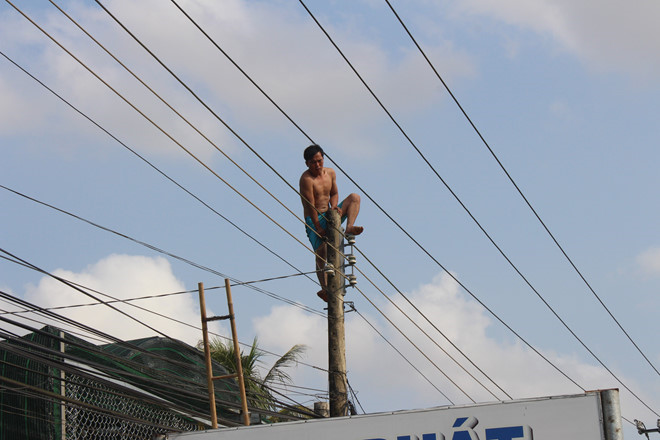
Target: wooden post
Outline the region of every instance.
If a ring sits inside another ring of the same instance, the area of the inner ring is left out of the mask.
[[[206,309],[203,283],[198,283],[200,306],[203,341],[206,365],[208,390],[212,428],[218,428],[213,380],[213,376],[208,334]]]
[[[61,422],[61,440],[66,440],[66,405],[64,400],[62,400],[61,405],[60,424]],[[60,369],[60,393],[64,398],[66,395],[66,382],[65,371],[62,369]],[[62,354],[62,362],[65,363],[64,353],[66,349],[64,340],[65,334],[61,329],[59,332],[60,340],[60,351]]]
[[[213,380],[218,380],[234,378],[238,380],[242,403],[243,422],[247,427],[250,423],[241,358],[240,350],[236,327],[229,279],[225,279],[225,283],[229,314],[225,316],[221,316],[207,317],[204,294],[203,283],[198,283],[199,289],[200,305],[203,339],[207,376],[207,381],[209,396],[212,427],[217,428],[217,418]],[[208,336],[207,322],[217,320],[225,320],[230,319],[231,325],[233,343],[236,360],[237,373],[220,376],[213,376],[210,350]]]
[[[318,415],[325,418],[329,417],[329,406],[328,402],[323,402],[319,401],[321,402],[315,402],[314,405],[314,412]]]
[[[241,360],[240,349],[235,321],[232,297],[231,295],[230,280],[225,278],[225,287],[228,305],[234,349],[236,356],[236,363],[239,386],[239,390],[242,398],[242,408],[244,425],[249,427],[250,421],[246,396],[246,392]]]
[[[328,304],[328,339],[329,361],[329,395],[330,417],[337,417],[347,415],[347,395],[346,372],[345,341],[343,295],[344,279],[341,275],[342,257],[338,251],[343,240],[343,236],[340,232],[341,224],[339,213],[334,210],[330,210],[325,213],[328,220],[327,236],[328,240],[326,253],[328,262],[334,268],[334,272],[327,275]]]

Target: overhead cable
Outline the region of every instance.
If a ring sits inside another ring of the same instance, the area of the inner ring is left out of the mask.
[[[204,393],[186,391],[160,379],[147,377],[142,374],[135,374],[123,369],[117,369],[103,365],[99,365],[87,359],[80,359],[66,352],[54,351],[45,347],[23,339],[15,339],[14,343],[26,346],[44,353],[49,353],[49,356],[42,356],[34,352],[23,352],[23,355],[43,363],[55,365],[53,357],[64,357],[78,362],[74,365],[69,364],[57,365],[55,367],[80,375],[86,376],[95,380],[103,370],[120,376],[133,377],[143,383],[150,383],[166,393],[176,403],[180,397],[206,402]],[[131,360],[113,355],[112,352],[82,345],[74,341],[50,334],[44,334],[52,339],[59,340],[68,345],[76,346],[88,352],[96,352],[100,356],[112,358],[116,362],[122,363],[136,371],[140,371],[140,364],[135,363]],[[120,345],[126,345],[146,356],[162,360],[181,367],[189,367],[189,365],[155,354],[123,341]],[[171,377],[202,389],[206,385],[175,375],[165,370],[159,372],[166,378]],[[34,333],[43,334],[43,331],[0,317],[2,321],[10,322],[14,325],[23,327],[30,330]],[[269,415],[279,415],[265,409],[250,407],[250,411]],[[240,408],[240,403],[232,402],[218,398],[217,400],[226,406]],[[80,369],[82,364],[92,366],[94,373],[90,376]],[[238,395],[238,391],[225,390],[226,393]],[[273,402],[287,405],[274,398]],[[7,346],[6,350],[14,350],[13,346]],[[116,377],[111,375],[107,378]]]
[[[658,413],[653,410],[634,392],[608,367],[599,358],[577,335],[557,313],[515,265],[497,244],[462,201],[455,193],[415,144],[365,81],[310,10],[308,9],[303,0],[298,0],[301,4],[336,49],[344,59],[356,75],[404,136],[447,189],[479,228],[505,259],[532,290],[560,322],[583,347],[606,371],[641,403],[655,414],[660,416]]]
[[[158,99],[172,111],[207,142],[211,145],[236,167],[286,210],[301,222],[304,223],[289,207],[282,202],[269,190],[250,174],[227,154],[215,143],[150,87],[137,75],[131,70],[97,40],[83,27],[53,1],[55,0],[49,0],[57,9],[111,57],[123,68],[137,80]],[[108,10],[98,1],[96,2],[130,35],[172,75],[184,86],[186,85],[157,57]],[[240,140],[245,145],[256,153],[232,128],[214,113],[215,117]],[[192,90],[188,88],[188,91],[197,97]]]
[[[16,315],[25,313],[44,312],[49,312],[55,310],[68,309],[76,307],[99,305],[106,303],[124,303],[146,312],[172,321],[191,328],[201,331],[201,328],[177,319],[132,303],[132,301],[157,298],[168,296],[197,292],[197,290],[192,291],[176,292],[164,294],[146,296],[124,299],[115,299],[101,303],[95,303],[71,305],[45,308],[36,306],[29,308],[23,306],[23,310],[15,311],[1,311],[0,315]],[[74,282],[70,280],[66,280],[71,284],[109,298],[114,297]],[[324,317],[325,315],[321,312],[307,307],[298,303],[292,303],[292,305],[296,305],[314,314]],[[0,258],[22,265],[30,269],[35,270],[32,267],[19,261],[0,255]],[[315,369],[327,372],[327,369],[303,362],[298,360],[298,363]],[[281,357],[281,355],[263,349],[259,349],[265,353],[272,356]],[[229,337],[209,331],[210,334],[225,339],[232,340]],[[205,290],[224,289],[223,286],[205,288]],[[253,282],[239,282],[234,285],[239,286],[248,283],[255,283]],[[243,346],[250,347],[250,344],[239,342]],[[286,299],[273,294],[276,297],[286,302]],[[22,317],[28,319],[38,322],[28,317]],[[5,301],[2,297],[0,300]],[[104,339],[96,339],[100,341]]]
[[[294,269],[301,273],[303,273],[290,263],[240,227],[198,197],[162,171],[134,150],[120,140],[92,119],[50,88],[45,84],[1,51],[0,54],[10,62],[58,98],[109,136],[148,165],[185,192],[242,233]],[[66,212],[47,204],[38,201],[22,194],[9,188],[2,186],[5,189],[54,209],[72,216],[102,229],[104,228],[77,216]],[[196,266],[193,262],[186,260],[187,263]],[[198,267],[204,270],[209,268]],[[149,247],[150,245],[142,244]],[[223,275],[218,272],[217,274]],[[310,280],[315,281],[308,277]]]
[[[435,67],[394,8],[389,0],[385,0],[393,13],[405,31],[451,97],[461,112],[480,139],[526,204],[555,244],[580,278],[624,334],[655,372],[660,376],[660,372],[639,347],[629,334],[615,317],[611,311],[605,304],[570,257],[527,198],[499,158],[474,123],[447,84],[440,75]]]
[[[295,237],[294,236],[294,238],[295,238]]]
[[[425,380],[453,405],[455,403],[443,393],[418,367],[414,365],[410,359],[406,356],[398,349],[370,322],[355,308],[353,306],[353,309],[372,329],[377,334],[404,360]]]
[[[38,272],[48,276],[63,284],[101,303],[103,303],[101,299],[86,291],[76,286],[64,279],[42,269],[33,264],[26,261],[2,248],[0,248],[0,252],[4,253],[16,260],[24,263]],[[104,303],[108,307],[154,332],[166,338],[171,339],[168,335],[144,322],[110,304]]]
[[[227,52],[222,49],[206,32],[202,27],[197,24],[195,20],[184,10],[178,5],[176,1],[172,0],[171,0],[174,5],[192,22],[194,26],[198,28],[203,34],[221,53],[240,71],[258,90],[277,108],[295,127],[305,136],[312,142],[314,142],[309,135],[306,134],[298,124],[296,124],[294,120],[275,102],[257,83],[227,54]],[[129,32],[133,38],[137,41],[151,54],[155,57],[141,42],[139,42],[135,36],[129,31]],[[285,179],[280,176],[281,175],[274,170],[273,171],[279,176],[288,184]],[[258,157],[268,165],[257,153],[253,151]],[[295,192],[299,194],[299,192],[294,188],[290,185],[289,185]],[[467,372],[463,366],[457,363],[457,364]],[[120,24],[125,30],[126,28],[124,25],[120,23]],[[167,67],[163,65],[167,70],[171,73],[171,72]],[[198,96],[193,93],[195,92],[190,92],[196,97]],[[183,85],[188,89],[189,89],[188,85]],[[412,324],[418,325],[412,320],[410,321],[414,323]],[[500,388],[504,393],[508,395],[505,391]],[[119,22],[114,16],[115,21]],[[369,281],[376,287],[373,283],[374,282]],[[452,358],[453,361],[456,362],[456,360]],[[205,107],[209,108],[208,107],[203,103]],[[419,313],[419,309],[416,308],[416,309]],[[197,99],[201,102],[201,101],[198,97]],[[464,356],[465,356],[462,352],[460,353]],[[474,378],[469,372],[467,373],[472,376]],[[406,315],[406,317],[410,318]],[[445,352],[447,355],[449,354]],[[489,378],[491,381],[493,380]],[[481,383],[477,380],[477,382]],[[331,157],[330,160],[332,161]],[[480,368],[479,371],[481,371]]]
[[[198,29],[211,41],[214,46],[220,50],[234,66],[238,68],[241,73],[283,114],[296,128],[312,142],[314,142],[285,111],[248,75],[207,33],[173,0],[171,0]],[[402,227],[365,191],[326,153],[326,155],[335,166],[347,177],[396,225],[410,238],[446,272],[453,278],[464,288],[466,287],[456,279],[453,274],[446,269],[418,242]],[[534,349],[537,354],[541,355],[542,358],[565,376],[580,388],[581,388],[574,380],[569,377],[544,356],[542,356],[538,350]],[[471,292],[469,293],[492,314],[510,330],[513,331],[513,329],[507,325],[496,315],[480,301]],[[334,43],[330,37],[313,15],[306,7],[303,2],[303,6],[326,34],[330,40]],[[513,333],[524,341],[518,333],[514,332]],[[530,344],[525,341],[526,344],[532,348]],[[427,320],[426,316],[422,314]],[[335,45],[340,52],[339,48]]]
[[[166,132],[152,121],[124,97],[102,79],[94,72],[90,69],[69,51],[65,48],[51,36],[46,32],[26,15],[24,13],[14,6],[14,8],[18,10],[21,14],[53,41],[72,57],[80,64],[84,67],[98,79],[104,84],[108,87],[123,100],[133,108],[161,131],[183,149],[190,155],[212,172],[221,180],[225,183],[231,188],[244,198],[245,198],[241,193],[236,190],[217,174],[211,170],[184,147],[173,138]],[[271,217],[266,214],[259,208],[250,201],[246,199],[247,201],[260,211],[267,217],[273,221],[275,221]],[[289,233],[292,237],[302,244],[299,240]],[[120,24],[124,29],[125,27],[121,23]],[[7,0],[10,4],[12,3]],[[146,47],[144,48],[149,51]],[[289,232],[285,230],[285,232]],[[167,66],[162,65],[165,67]]]
[[[302,246],[312,253],[316,253],[311,249],[287,229],[284,227],[232,185],[176,139],[168,132],[150,118],[135,105],[104,80],[96,73],[35,22],[21,10],[14,5],[10,0],[4,0],[9,4],[25,18],[46,36],[90,73],[108,88],[117,96],[174,143],[192,158],[206,169],[244,200]]]

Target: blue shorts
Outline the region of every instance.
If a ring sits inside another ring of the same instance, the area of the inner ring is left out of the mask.
[[[320,237],[316,232],[314,224],[311,217],[305,217],[306,227],[306,233],[313,247],[314,251],[316,251],[320,245],[324,243],[323,237]],[[318,219],[321,227],[325,230],[327,230],[327,220],[324,214],[319,214]],[[342,215],[341,220],[342,224],[346,220],[346,216]],[[343,206],[343,201],[337,206],[340,208]]]

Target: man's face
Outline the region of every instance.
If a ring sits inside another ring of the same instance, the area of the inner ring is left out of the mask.
[[[320,151],[310,159],[306,161],[307,166],[312,174],[316,175],[320,174],[323,168],[323,162],[324,158]]]

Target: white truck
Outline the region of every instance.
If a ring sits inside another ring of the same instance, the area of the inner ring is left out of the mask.
[[[321,419],[251,426],[225,428],[196,432],[169,434],[165,438],[172,440],[362,440],[623,440],[618,390],[602,390],[573,395],[516,400],[473,405],[441,407],[427,409]]]

